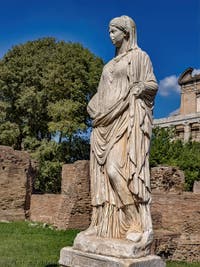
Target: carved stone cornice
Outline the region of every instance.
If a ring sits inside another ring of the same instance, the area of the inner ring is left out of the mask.
[[[194,75],[193,77],[192,73],[194,69],[190,67],[191,68],[186,69],[180,76],[178,80],[179,85],[183,86],[184,85],[190,83],[190,84],[197,81],[200,81],[200,74]]]
[[[200,123],[200,112],[196,113],[183,115],[179,115],[167,117],[166,118],[156,119],[153,120],[153,126],[156,127],[167,127],[181,125],[196,123]]]

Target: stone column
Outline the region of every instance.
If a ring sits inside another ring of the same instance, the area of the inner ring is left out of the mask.
[[[191,134],[191,125],[187,122],[185,122],[184,125],[184,142],[188,142],[190,140]]]

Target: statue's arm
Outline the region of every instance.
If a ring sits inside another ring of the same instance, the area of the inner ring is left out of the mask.
[[[96,93],[91,99],[88,104],[87,109],[87,111],[91,118],[94,119],[99,115],[98,108],[98,93]]]
[[[158,89],[158,86],[157,81],[153,72],[153,69],[151,61],[148,55],[144,52],[142,52],[140,59],[138,63],[139,64],[138,68],[140,71],[140,78],[137,85],[135,86],[138,87],[134,89],[134,93],[136,96],[137,97],[141,98],[145,98],[150,101],[154,101],[153,100]]]

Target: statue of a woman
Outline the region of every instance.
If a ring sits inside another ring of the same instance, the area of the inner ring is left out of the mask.
[[[127,16],[121,16],[111,20],[109,27],[110,38],[116,49],[115,57],[105,65],[102,73],[97,92],[88,104],[88,112],[93,120],[93,129],[91,137],[90,173],[91,179],[91,194],[93,211],[90,228],[85,231],[85,235],[90,235],[105,238],[128,240],[137,243],[150,243],[152,240],[152,224],[149,204],[151,199],[150,192],[149,155],[149,151],[152,123],[152,111],[154,102],[154,98],[157,91],[157,83],[153,71],[150,59],[148,55],[138,47],[137,42],[136,26],[133,20]]]

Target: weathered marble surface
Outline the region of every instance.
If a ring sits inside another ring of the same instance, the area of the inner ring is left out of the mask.
[[[93,253],[108,256],[116,256],[122,258],[136,258],[143,257],[150,254],[149,248],[149,244],[147,243],[146,246],[143,246],[144,243],[146,243],[144,240],[140,240],[142,241],[136,243],[129,240],[123,239],[117,239],[101,238],[97,238],[93,236],[86,236],[81,234],[83,233],[79,233],[74,242],[73,248],[84,252]]]
[[[149,255],[149,256],[136,259],[131,258],[127,259],[112,257],[104,256],[91,253],[82,252],[74,249],[70,247],[66,247],[61,250],[60,260],[59,263],[61,267],[165,267],[166,265],[161,259],[160,257],[152,255]]]
[[[90,170],[91,186],[91,200],[93,209],[90,227],[82,235],[113,239],[130,240],[134,243],[136,248],[140,246],[142,252],[152,241],[152,223],[149,204],[151,200],[150,185],[149,160],[149,151],[152,126],[152,112],[155,95],[158,87],[149,56],[137,46],[136,24],[129,16],[122,16],[112,19],[109,25],[109,32],[111,40],[116,49],[115,57],[104,66],[97,92],[90,101],[87,108],[89,114],[93,121],[93,130],[91,136]]]
[[[155,258],[135,259],[148,255],[153,238],[152,222],[150,210],[151,195],[149,165],[149,151],[152,126],[152,111],[155,97],[158,87],[149,56],[137,46],[136,24],[129,16],[121,16],[111,20],[109,26],[110,39],[115,47],[115,57],[104,66],[97,91],[88,104],[87,110],[93,122],[93,130],[91,136],[90,168],[92,213],[91,224],[87,230],[80,233],[75,239],[73,249],[62,249],[60,264],[64,266],[121,266],[153,266],[164,266],[159,258]]]

